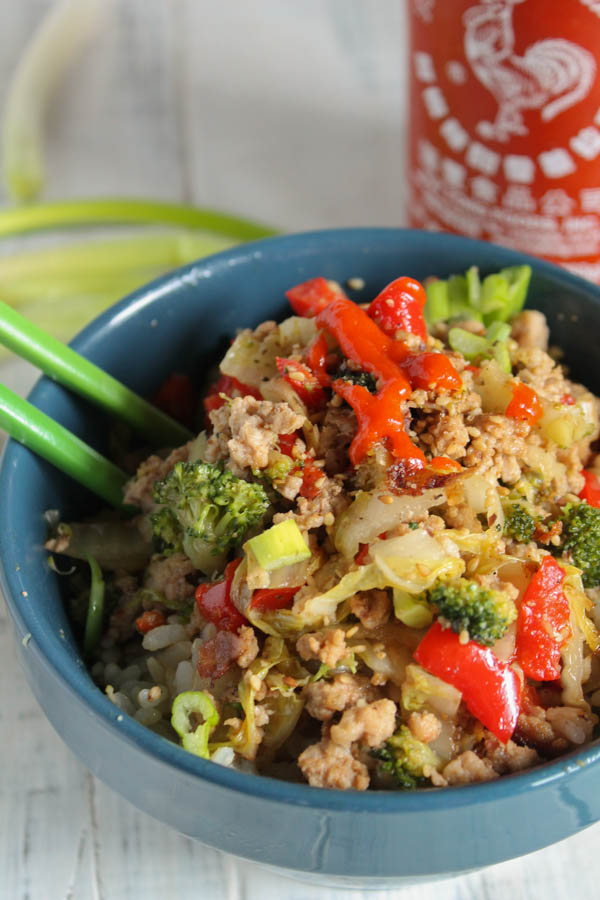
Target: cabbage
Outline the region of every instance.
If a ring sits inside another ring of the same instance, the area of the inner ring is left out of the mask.
[[[431,507],[444,503],[446,499],[444,491],[440,489],[425,490],[420,496],[402,495],[394,495],[384,489],[359,493],[352,503],[339,517],[334,537],[335,548],[347,559],[354,558],[361,543],[369,544],[382,533],[391,529],[403,522],[414,521],[423,517]],[[385,503],[380,500],[382,496],[392,498],[392,502]]]
[[[552,482],[561,483],[566,474],[566,468],[564,464],[558,461],[554,455],[544,450],[540,447],[527,444],[523,456],[523,462],[532,470],[541,476],[546,485],[550,485]]]
[[[431,674],[417,664],[411,663],[406,667],[406,677],[402,687],[402,705],[406,711],[417,711],[425,708],[429,708],[444,718],[453,718],[458,711],[462,697],[461,692],[451,685]]]
[[[498,532],[502,532],[504,525],[504,514],[496,483],[492,483],[482,475],[475,474],[466,476],[459,481],[463,491],[464,499],[475,515],[485,514],[488,525],[495,527]]]
[[[594,426],[585,411],[578,405],[567,406],[561,403],[547,403],[544,407],[544,412],[537,426],[543,437],[561,448],[566,448],[592,434]]]
[[[314,318],[309,318],[297,316],[290,316],[279,324],[279,333],[282,349],[287,355],[295,346],[306,347],[316,337],[317,331],[316,322]]]
[[[285,354],[279,337],[279,332],[276,328],[261,339],[256,338],[251,330],[245,329],[239,334],[229,348],[220,364],[220,371],[224,374],[235,378],[245,384],[259,388],[262,382],[277,375],[276,358]]]
[[[513,383],[511,377],[505,372],[500,367],[495,361],[483,362],[479,376],[475,381],[474,388],[481,398],[483,412],[488,413],[504,414],[506,409],[512,398],[513,392]]]
[[[593,609],[593,601],[586,595],[581,578],[581,571],[574,566],[561,563],[566,573],[563,585],[563,590],[569,602],[572,614],[586,641],[591,651],[595,653],[600,647],[600,635],[595,625],[586,613]]]
[[[433,612],[431,606],[425,601],[397,588],[393,588],[393,599],[394,611],[396,618],[409,627],[420,629],[424,628],[431,624],[433,620]]]

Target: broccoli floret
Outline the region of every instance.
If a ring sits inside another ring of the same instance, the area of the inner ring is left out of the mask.
[[[166,554],[181,551],[187,554],[198,569],[210,575],[222,568],[227,554],[231,547],[242,540],[250,528],[258,523],[269,506],[267,495],[262,485],[247,482],[219,466],[200,462],[178,462],[163,481],[155,483],[153,497],[162,507],[151,518],[154,534],[163,541]]]
[[[334,375],[334,379],[341,379],[357,385],[365,387],[370,393],[375,394],[377,390],[376,378],[369,372],[362,370],[353,370],[349,368],[348,363],[344,361]]]
[[[398,787],[407,790],[412,790],[430,783],[429,777],[424,774],[424,769],[427,765],[434,769],[439,767],[440,761],[435,752],[425,743],[415,738],[407,726],[403,725],[380,749],[372,751],[372,755],[379,761],[378,769],[380,774],[392,776]]]
[[[595,587],[600,585],[600,510],[584,501],[576,504],[568,504],[563,508],[560,519],[562,523],[562,542],[559,549],[560,553],[568,553],[571,557],[575,566],[582,570],[582,580],[585,587]]]
[[[504,533],[508,536],[519,542],[527,543],[532,540],[536,525],[536,521],[530,514],[522,504],[517,503],[508,507],[505,511],[505,516]]]
[[[471,640],[485,646],[490,646],[503,636],[511,622],[516,618],[516,609],[512,601],[501,592],[489,590],[470,580],[461,578],[451,582],[440,582],[426,593],[428,602],[434,606],[441,617],[445,619],[454,632],[458,634],[467,631]]]

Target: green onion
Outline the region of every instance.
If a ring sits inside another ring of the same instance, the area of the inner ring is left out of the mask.
[[[29,200],[37,196],[43,185],[44,177],[43,146],[43,126],[47,106],[66,71],[97,28],[103,4],[100,0],[63,0],[63,2],[53,5],[22,55],[7,92],[4,113],[3,140],[3,161],[4,179],[8,194],[18,201]]]
[[[91,579],[88,608],[85,626],[84,639],[84,652],[88,656],[99,643],[102,632],[104,609],[104,582],[101,569],[97,562],[92,556],[88,554],[87,561],[90,567]]]
[[[297,524],[294,519],[286,519],[247,541],[244,545],[244,551],[251,551],[260,567],[266,571],[270,571],[308,559],[311,553]]]
[[[184,749],[204,758],[209,758],[208,741],[211,733],[219,722],[219,715],[209,695],[202,691],[188,691],[179,694],[173,701],[171,723],[173,728],[181,738]]]
[[[452,350],[461,354],[467,359],[471,361],[483,355],[487,355],[490,349],[490,342],[484,337],[460,328],[456,327],[449,330],[448,337],[448,342]]]

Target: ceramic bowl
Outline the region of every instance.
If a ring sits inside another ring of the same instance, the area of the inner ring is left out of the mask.
[[[243,774],[197,758],[126,717],[95,686],[85,668],[62,605],[57,576],[46,566],[44,510],[59,509],[65,517],[83,515],[91,501],[83,490],[12,440],[7,446],[0,475],[0,549],[3,588],[11,614],[20,661],[36,698],[60,736],[94,774],[145,812],[204,844],[257,862],[301,873],[303,877],[363,887],[401,884],[467,871],[528,853],[573,834],[600,818],[600,746],[597,742],[527,772],[483,784],[415,792],[337,792]],[[599,390],[596,361],[600,320],[600,289],[562,270],[499,247],[449,235],[391,229],[346,229],[280,237],[245,245],[188,266],[136,292],[94,321],[76,339],[72,346],[136,390],[149,396],[169,372],[184,368],[199,379],[237,328],[286,314],[284,290],[317,274],[341,281],[360,276],[365,288],[349,294],[358,300],[369,299],[399,274],[447,276],[477,264],[484,273],[527,260],[534,268],[529,304],[547,313],[554,341],[562,346],[576,378]],[[100,450],[105,450],[106,421],[103,414],[43,377],[30,395],[33,403]]]

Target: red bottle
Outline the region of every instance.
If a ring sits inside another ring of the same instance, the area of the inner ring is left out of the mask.
[[[544,257],[600,283],[600,0],[410,0],[410,104],[409,213],[412,226],[450,231],[492,241]]]

